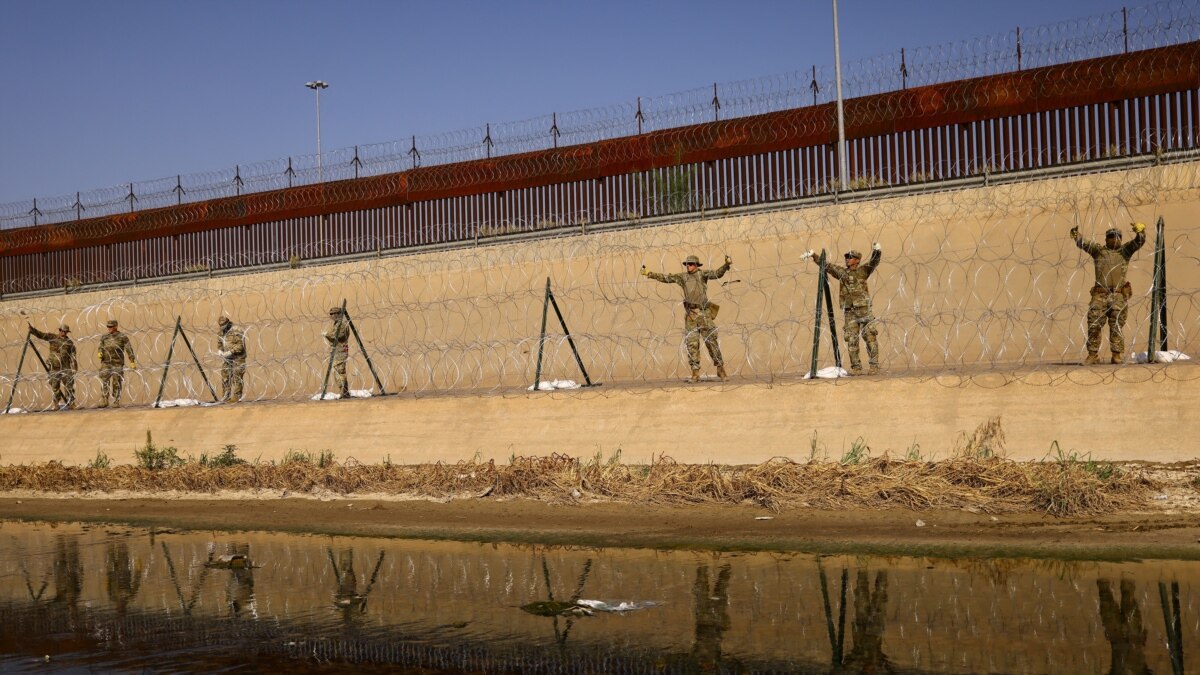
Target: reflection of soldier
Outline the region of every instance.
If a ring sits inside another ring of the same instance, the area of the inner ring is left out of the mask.
[[[871,301],[867,280],[881,260],[881,246],[875,242],[870,260],[865,264],[860,265],[862,254],[856,250],[850,250],[844,255],[846,267],[827,264],[826,273],[840,282],[839,298],[844,314],[844,326],[845,340],[853,374],[862,374],[859,346],[860,335],[865,339],[869,363],[868,374],[877,374],[879,367],[876,320],[872,312]],[[808,250],[803,257],[812,258],[813,252]]]
[[[103,408],[109,407],[110,395],[112,407],[119,408],[121,391],[123,386],[125,357],[128,356],[130,369],[136,369],[136,358],[128,337],[118,331],[118,322],[110,319],[106,325],[109,332],[101,338],[98,349],[97,357],[101,364],[100,373],[103,399],[98,407]]]
[[[228,546],[231,574],[226,589],[227,602],[234,617],[240,617],[242,613],[248,611],[251,616],[257,616],[254,591],[253,564],[249,561],[249,543],[235,543]]]
[[[53,567],[55,594],[50,602],[66,607],[72,631],[80,627],[79,604],[82,595],[83,573],[77,537],[59,536],[55,542],[55,555]]]
[[[350,396],[346,374],[346,364],[348,359],[350,330],[347,320],[340,307],[334,307],[329,310],[329,315],[334,324],[322,335],[333,351],[333,371],[342,399]]]
[[[244,331],[240,328],[234,326],[228,317],[223,316],[219,319],[218,354],[223,359],[222,370],[222,401],[229,403],[235,403],[242,399],[243,392],[243,383],[247,358]]]
[[[337,585],[334,596],[334,606],[341,611],[345,622],[349,625],[356,614],[365,614],[367,600],[375,583],[383,561],[385,553],[381,549],[370,578],[364,590],[359,594],[356,573],[354,569],[354,558],[353,549],[345,549],[339,552],[337,560],[334,559],[332,549],[327,549],[328,558],[333,569]]]
[[[695,639],[692,652],[693,659],[701,669],[707,671],[715,669],[719,666],[722,658],[722,644],[723,633],[730,628],[731,622],[728,612],[728,586],[731,574],[731,565],[727,563],[719,568],[716,584],[710,590],[708,566],[702,564],[697,567],[696,579],[693,586],[693,610],[695,625]]]
[[[1127,317],[1127,302],[1132,293],[1131,285],[1125,280],[1129,259],[1145,244],[1144,223],[1133,223],[1135,238],[1122,247],[1120,230],[1114,228],[1107,230],[1104,246],[1083,238],[1077,226],[1070,229],[1070,235],[1078,247],[1094,258],[1095,283],[1091,291],[1091,299],[1087,316],[1087,364],[1099,364],[1100,333],[1105,323],[1109,324],[1109,342],[1112,355],[1111,363],[1118,364],[1124,361],[1124,346],[1123,330]]]
[[[105,555],[106,563],[106,588],[108,596],[115,605],[119,616],[125,616],[128,605],[138,594],[142,580],[142,560],[131,561],[128,546],[124,541],[108,544]]]
[[[76,409],[74,386],[75,373],[77,368],[76,348],[69,336],[70,327],[63,323],[56,334],[45,333],[29,325],[29,334],[47,342],[49,346],[49,355],[46,363],[49,373],[49,383],[52,390],[54,403],[60,409]]]
[[[1132,580],[1124,579],[1120,581],[1121,600],[1119,606],[1114,598],[1110,581],[1106,579],[1097,579],[1101,618],[1106,638],[1111,642],[1111,660],[1110,673],[1123,675],[1146,674],[1151,672],[1146,662],[1145,651],[1147,632],[1143,625],[1140,609],[1135,596],[1135,585]]]
[[[890,673],[895,671],[883,651],[882,645],[887,601],[887,575],[885,571],[876,572],[873,590],[869,583],[868,572],[863,568],[857,572],[854,594],[854,621],[852,627],[853,647],[841,664],[840,672],[867,673]]]
[[[640,273],[648,278],[664,283],[676,284],[682,287],[684,296],[683,304],[685,311],[685,337],[692,382],[700,382],[700,356],[699,345],[702,337],[721,381],[727,378],[714,319],[720,306],[708,301],[706,289],[707,282],[724,276],[731,266],[731,259],[727,255],[723,265],[715,270],[700,271],[702,264],[694,254],[682,261],[686,272],[667,274],[648,271],[643,264]]]

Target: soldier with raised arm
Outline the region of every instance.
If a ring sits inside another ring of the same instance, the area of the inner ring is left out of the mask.
[[[706,289],[707,281],[722,278],[731,267],[731,258],[727,255],[722,266],[714,270],[701,271],[702,264],[697,256],[691,254],[683,262],[684,272],[670,274],[651,272],[643,265],[640,272],[645,277],[664,283],[678,284],[683,290],[683,306],[685,313],[685,339],[691,376],[689,382],[700,382],[700,341],[702,337],[719,377],[722,381],[728,378],[719,344],[715,319],[719,306],[708,301]]]
[[[1094,258],[1095,282],[1090,292],[1091,298],[1087,315],[1087,357],[1084,363],[1090,365],[1100,363],[1099,352],[1101,341],[1101,330],[1107,321],[1109,328],[1109,344],[1112,356],[1111,363],[1120,365],[1124,360],[1124,345],[1123,328],[1127,319],[1127,302],[1132,294],[1131,286],[1125,279],[1130,259],[1145,243],[1145,225],[1139,222],[1131,225],[1135,236],[1131,242],[1121,245],[1121,232],[1115,228],[1108,229],[1104,245],[1083,238],[1077,226],[1070,229],[1070,236],[1079,248]]]
[[[70,328],[65,324],[60,325],[57,334],[45,333],[35,328],[30,324],[28,329],[29,334],[47,342],[49,346],[49,353],[46,363],[55,406],[60,410],[77,408],[74,389],[74,382],[77,365],[76,349],[73,341],[69,337]]]
[[[243,395],[243,384],[247,357],[244,331],[240,328],[234,326],[228,317],[224,316],[219,318],[218,355],[222,357],[222,400],[227,403],[236,403],[240,401]]]
[[[350,397],[346,371],[346,364],[348,359],[350,328],[341,307],[334,307],[329,309],[329,315],[334,324],[322,335],[333,352],[333,370],[335,381],[339,388],[341,398],[345,399]]]
[[[125,360],[127,355],[130,369],[136,369],[136,358],[129,338],[118,330],[118,321],[110,320],[105,324],[109,332],[101,337],[98,349],[97,357],[101,364],[100,371],[103,398],[98,407],[103,408],[112,407],[121,408],[120,397],[123,386]]]
[[[879,355],[876,320],[873,315],[870,294],[867,280],[881,261],[881,247],[877,242],[872,245],[873,251],[870,260],[861,265],[862,254],[856,250],[851,250],[844,254],[845,266],[826,264],[826,274],[840,281],[839,300],[844,313],[843,331],[851,364],[851,374],[862,375],[862,370],[859,343],[861,337],[865,342],[869,361],[868,375],[877,374],[879,369]],[[803,253],[803,258],[813,258],[812,250]]]

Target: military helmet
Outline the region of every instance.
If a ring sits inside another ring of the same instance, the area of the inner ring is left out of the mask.
[[[331,307],[329,310],[329,316],[336,316],[341,315],[342,311],[342,307]]]
[[[861,259],[862,255],[860,251],[851,249],[844,254],[845,259],[849,259],[856,258]]]
[[[1115,228],[1109,228],[1106,233],[1106,238],[1113,237],[1119,239],[1123,237],[1119,229]]]
[[[70,328],[67,324],[63,324],[58,328],[59,332],[68,333],[70,332]]]
[[[117,327],[118,325],[118,321],[114,319],[111,319],[106,322],[106,327],[110,328]]]
[[[703,264],[696,255],[690,255],[684,259],[683,264],[686,265],[690,264],[694,264],[698,266],[702,266]]]
[[[222,326],[229,325],[233,322],[226,316],[221,316],[218,321],[218,324]]]

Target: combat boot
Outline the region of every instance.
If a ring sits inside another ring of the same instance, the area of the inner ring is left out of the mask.
[[[700,369],[693,369],[691,372],[691,376],[688,381],[693,383],[697,383],[701,381],[700,373]]]
[[[112,408],[120,408],[121,406],[120,401],[118,400],[114,400],[111,405]]]
[[[1084,362],[1085,365],[1095,365],[1100,363],[1098,353],[1099,352],[1089,351],[1087,357]]]
[[[351,397],[350,392],[348,388],[343,388],[341,391],[340,398],[345,399],[347,399]]]
[[[107,408],[109,407],[109,403],[107,399],[98,404],[97,408],[104,409],[102,408]]]
[[[1110,363],[1115,364],[1123,364],[1124,360],[1123,353],[1113,352],[1112,357]]]
[[[879,368],[877,364],[870,364],[868,368],[867,375],[877,375],[879,371]]]
[[[722,365],[717,368],[717,377],[722,381],[726,381],[728,377],[726,371]]]
[[[231,404],[238,403],[240,399],[239,396],[234,395],[229,397],[227,401],[227,403]]]

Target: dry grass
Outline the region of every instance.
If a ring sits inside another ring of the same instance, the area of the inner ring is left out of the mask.
[[[1073,460],[1019,463],[994,457],[970,457],[934,462],[872,458],[858,464],[817,461],[801,463],[779,458],[754,466],[687,465],[663,456],[640,466],[596,459],[586,462],[564,455],[521,457],[504,464],[488,461],[411,465],[307,462],[205,466],[197,463],[155,470],[131,466],[66,466],[61,463],[0,467],[0,491],[24,489],[51,492],[175,491],[205,493],[223,490],[401,494],[422,497],[514,497],[547,500],[595,499],[663,505],[756,503],[772,510],[800,507],[827,509],[863,508],[964,509],[989,513],[1044,512],[1059,516],[1098,514],[1147,504],[1159,484],[1139,471],[1127,471],[1108,465],[1100,472],[1094,463]]]

